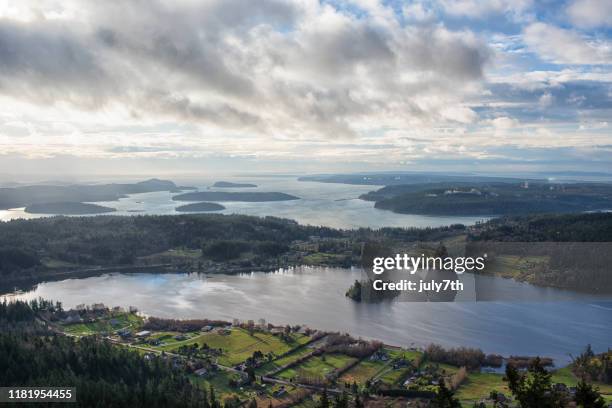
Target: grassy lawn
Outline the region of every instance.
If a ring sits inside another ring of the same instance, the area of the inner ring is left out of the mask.
[[[391,369],[381,376],[380,379],[383,383],[391,385],[396,384],[401,380],[406,370],[406,368],[401,368],[397,369]]]
[[[374,376],[385,367],[386,362],[378,361],[364,360],[342,375],[339,380],[341,382],[353,383],[354,382],[361,385]]]
[[[307,360],[298,366],[284,370],[277,376],[284,379],[289,379],[300,376],[313,377],[322,377],[336,369],[341,368],[356,360],[355,358],[340,354],[325,354],[327,355],[313,357]]]
[[[473,402],[478,401],[489,396],[490,392],[493,390],[503,393],[507,396],[510,396],[510,392],[507,387],[502,374],[490,373],[470,373],[467,380],[459,387],[456,395],[462,402],[464,406],[470,406]]]
[[[542,264],[547,265],[549,261],[548,257],[542,256],[521,257],[513,255],[498,255],[490,265],[484,272],[498,276],[520,280],[528,280],[533,277],[534,272],[537,268],[537,266]]]
[[[46,258],[42,260],[42,264],[46,267],[51,269],[68,268],[78,266],[77,264],[72,263],[60,260]]]
[[[563,383],[568,386],[574,386],[580,381],[572,372],[570,367],[564,367],[553,372],[552,379],[552,383]],[[594,382],[594,386],[598,388],[604,399],[608,402],[612,402],[612,384],[606,384],[598,382]]]
[[[110,333],[122,328],[127,327],[134,329],[139,328],[142,324],[142,318],[134,314],[129,313],[125,313],[110,317],[106,317],[91,323],[83,323],[64,325],[62,327],[63,331],[70,334],[77,335],[89,335],[104,332]],[[111,324],[112,321],[117,324]]]
[[[397,369],[393,369],[391,364],[390,364],[382,371],[383,373],[379,378],[383,383],[391,385],[398,384],[404,375],[407,369],[408,368],[404,367]],[[410,361],[414,361],[421,358],[423,353],[418,351],[410,350],[403,350],[393,348],[395,349],[387,349],[387,352],[392,359],[403,358]]]
[[[304,256],[303,261],[304,264],[312,265],[329,264],[334,264],[345,259],[345,256],[340,254],[333,254],[317,252],[315,253]]]
[[[247,391],[229,387],[229,381],[234,374],[221,370],[214,373],[214,376],[203,378],[194,375],[190,376],[193,383],[197,384],[209,391],[211,386],[214,388],[216,396],[219,400],[236,395],[240,398],[248,397],[251,394]]]
[[[257,375],[261,375],[270,372],[288,364],[295,361],[304,356],[314,351],[310,348],[304,347],[289,354],[281,358],[274,360],[263,365],[256,370]]]

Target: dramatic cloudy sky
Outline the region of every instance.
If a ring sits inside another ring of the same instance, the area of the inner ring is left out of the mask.
[[[603,171],[612,169],[612,0],[427,0],[419,1],[341,0],[67,1],[5,1],[0,1],[0,173],[17,173],[37,169],[48,174],[74,171],[124,173],[156,169],[163,172],[248,171],[417,170],[579,170]]]

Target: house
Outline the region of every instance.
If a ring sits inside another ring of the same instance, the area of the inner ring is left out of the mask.
[[[124,328],[116,331],[117,335],[118,335],[123,338],[126,338],[131,336],[131,332],[128,328]]]
[[[75,307],[75,310],[79,311],[83,311],[86,310],[87,306],[84,304],[80,304]]]
[[[147,337],[151,335],[151,332],[146,330],[142,331],[141,331],[135,334],[136,337],[142,338]]]
[[[112,311],[115,313],[123,313],[126,311],[120,306],[116,306],[114,307],[113,307]]]
[[[201,331],[204,332],[209,332],[214,329],[213,328],[213,327],[209,325],[202,327]]]
[[[407,360],[402,358],[395,361],[394,360],[393,367],[395,369],[402,368],[405,367],[406,367],[411,363]]]
[[[69,314],[64,320],[65,323],[68,324],[82,323],[83,322],[83,318],[77,313],[71,313],[73,314]]]
[[[107,309],[105,305],[102,303],[94,303],[93,305],[92,303],[91,309],[94,311],[104,311]]]
[[[194,374],[200,377],[203,377],[207,375],[208,374],[208,370],[205,368],[201,368],[199,369],[194,371]]]
[[[388,354],[382,349],[379,349],[370,356],[370,360],[375,361],[387,361],[389,358]]]

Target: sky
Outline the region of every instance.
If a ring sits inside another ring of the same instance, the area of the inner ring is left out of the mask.
[[[338,0],[70,1],[0,1],[0,173],[6,177],[37,175],[49,178],[78,174],[97,174],[268,173],[314,173],[393,170],[457,172],[580,171],[612,172],[612,0],[418,0],[414,1]]]

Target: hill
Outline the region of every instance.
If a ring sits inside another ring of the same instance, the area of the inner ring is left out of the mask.
[[[375,201],[375,208],[389,210],[398,213],[432,215],[470,215],[474,216],[519,215],[538,213],[569,213],[612,209],[612,184],[578,183],[568,184],[534,183],[432,183],[409,185],[388,186],[361,196],[364,200]]]

